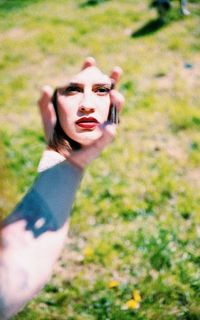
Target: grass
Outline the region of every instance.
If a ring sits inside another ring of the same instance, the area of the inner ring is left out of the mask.
[[[200,255],[199,249],[200,173],[200,146],[199,129],[200,123],[199,96],[199,21],[200,5],[198,1],[190,1],[191,16],[182,19],[178,14],[178,5],[174,1],[173,10],[164,26],[155,23],[156,13],[148,8],[148,1],[93,1],[13,0],[0,2],[1,51],[0,55],[1,83],[0,112],[1,134],[0,181],[1,191],[0,212],[2,217],[7,215],[33,182],[41,153],[45,145],[36,103],[41,86],[47,83],[53,86],[61,84],[71,75],[78,71],[83,59],[89,55],[95,56],[100,67],[107,73],[113,65],[120,65],[125,72],[119,89],[126,96],[126,107],[122,113],[118,136],[114,144],[97,159],[86,172],[74,206],[68,243],[55,269],[55,274],[38,297],[34,299],[13,319],[124,320],[166,319],[191,320],[200,319],[200,277],[199,273]],[[139,290],[142,299],[138,308],[124,310],[127,301],[131,299],[133,290]],[[117,280],[115,288],[109,288],[110,280]]]

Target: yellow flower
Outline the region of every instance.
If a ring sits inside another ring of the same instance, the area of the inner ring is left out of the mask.
[[[132,295],[133,299],[137,302],[140,302],[142,299],[140,294],[138,290],[134,290],[132,293]]]
[[[94,252],[92,248],[90,247],[86,247],[83,252],[84,256],[87,257],[91,257],[92,256]]]
[[[135,301],[137,300],[131,299],[127,301],[125,305],[128,309],[133,309],[131,310],[138,309],[140,306],[139,302]]]
[[[119,282],[116,280],[111,280],[108,285],[108,286],[110,289],[115,288],[119,286]]]

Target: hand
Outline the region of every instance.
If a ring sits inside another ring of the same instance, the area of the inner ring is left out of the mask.
[[[83,148],[78,151],[73,151],[68,159],[70,162],[78,167],[83,170],[84,169],[95,159],[99,156],[99,155],[104,149],[104,148],[112,142],[115,136],[116,132],[116,125],[114,124],[107,123],[102,126],[101,127],[102,132],[102,136],[95,142],[89,146],[87,146]]]
[[[83,168],[99,155],[99,154],[113,139],[115,135],[116,131],[116,125],[107,123],[99,126],[102,133],[101,137],[89,146],[86,146],[80,150],[75,152],[72,152],[68,158],[72,162],[78,166]],[[53,132],[55,123],[56,121],[56,117],[53,105],[51,101],[52,97],[52,88],[46,85],[43,89],[39,102],[38,102],[40,110],[44,128],[46,140],[48,141]],[[110,93],[110,102],[114,104],[119,112],[124,104],[124,97],[117,91],[114,88]],[[122,72],[121,68],[115,67],[112,71],[110,77],[113,82],[113,88],[119,82]],[[96,63],[93,57],[88,57],[84,62],[82,70],[95,65]]]
[[[45,136],[46,141],[48,142],[51,135],[52,135],[56,121],[56,117],[55,112],[53,105],[51,101],[53,93],[53,89],[49,85],[45,85],[42,89],[40,99],[38,100],[38,104],[42,120]],[[118,109],[119,112],[124,103],[124,98],[119,92],[114,89],[111,93],[111,102],[115,103],[116,100],[117,102],[116,104]],[[114,82],[115,86],[119,81],[121,77],[122,73],[122,69],[119,67],[114,67],[112,71],[111,72],[110,77]],[[84,62],[82,68],[82,70],[88,67],[97,65],[96,64],[96,60],[92,57],[87,57]]]
[[[117,125],[112,123],[107,122],[100,126],[100,128],[102,132],[102,136],[91,145],[83,148],[78,151],[76,151],[72,152],[68,160],[80,168],[83,169],[89,165],[91,161],[92,161],[97,158],[102,151],[103,151],[105,147],[111,143],[115,137],[116,133]],[[115,104],[117,111],[121,111],[125,101],[123,95],[121,95],[118,91],[114,90],[112,90],[110,96],[111,94],[111,100],[113,104]],[[120,77],[121,73],[119,75],[120,68],[116,67],[112,72],[113,78],[111,78],[118,82]]]
[[[45,85],[42,89],[40,99],[38,100],[38,104],[42,120],[45,136],[46,142],[48,142],[53,132],[56,121],[56,116],[54,108],[51,99],[52,101],[53,90],[51,86],[47,85]],[[82,67],[82,70],[88,67],[92,66],[96,64],[95,59],[91,57],[89,57],[85,59],[85,60]],[[115,74],[116,79],[119,78],[116,74],[116,71]]]

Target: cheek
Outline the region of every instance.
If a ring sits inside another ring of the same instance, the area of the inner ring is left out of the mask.
[[[60,98],[58,106],[58,111],[60,122],[62,122],[62,120],[67,121],[67,122],[74,118],[77,112],[77,103],[76,99],[72,99]]]
[[[73,124],[72,126],[73,120],[72,114],[69,109],[65,106],[66,107],[62,107],[61,104],[58,108],[58,111],[59,121],[62,128],[67,135],[70,136],[70,134],[73,130]]]
[[[60,110],[58,110],[59,120],[61,126],[63,130],[70,138],[74,139],[73,132],[75,132],[74,122],[74,118],[72,116],[71,112],[65,108],[60,108]]]
[[[110,97],[105,97],[105,98],[101,100],[101,102],[99,106],[99,110],[98,111],[102,118],[103,119],[106,121],[109,113],[110,107]]]
[[[58,114],[60,123],[62,128],[65,129],[63,128],[67,126],[65,125],[68,125],[68,121],[70,120],[68,115],[68,111],[67,113],[66,109],[60,108],[58,108]]]

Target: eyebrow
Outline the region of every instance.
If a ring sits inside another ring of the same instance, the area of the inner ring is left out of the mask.
[[[71,82],[70,83],[66,85],[66,87],[73,86],[79,86],[83,87],[85,85],[83,83]],[[111,89],[112,87],[112,83],[94,83],[92,86],[92,87],[97,86],[110,86]]]
[[[74,82],[71,82],[67,84],[66,87],[73,86],[83,86],[83,84]]]
[[[112,85],[111,83],[95,83],[97,84],[93,84],[93,86],[109,86],[111,89]]]

